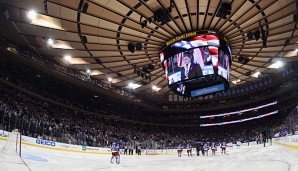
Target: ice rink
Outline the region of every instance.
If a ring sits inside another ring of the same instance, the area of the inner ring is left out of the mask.
[[[276,145],[265,147],[261,145],[257,146],[241,147],[241,149],[227,149],[228,155],[221,155],[219,151],[215,156],[199,156],[187,157],[185,153],[180,159],[175,155],[153,155],[131,156],[121,155],[121,164],[110,164],[110,155],[100,154],[87,154],[71,152],[66,152],[28,146],[24,145],[23,150],[23,159],[21,159],[16,156],[10,156],[0,153],[0,171],[72,171],[99,171],[103,170],[108,171],[176,171],[227,171],[298,171],[298,150],[285,147],[280,145]],[[2,149],[4,142],[0,140],[0,149]]]

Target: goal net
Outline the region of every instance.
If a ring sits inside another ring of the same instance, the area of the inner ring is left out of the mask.
[[[15,130],[11,132],[8,132],[8,136],[7,141],[2,150],[2,152],[8,155],[20,155],[20,148],[21,138],[20,133],[16,130]]]

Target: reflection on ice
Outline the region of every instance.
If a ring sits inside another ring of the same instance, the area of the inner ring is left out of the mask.
[[[16,156],[7,156],[3,154],[0,154],[0,171],[12,171],[16,170],[21,171],[25,171],[29,170],[36,171],[65,171],[69,170],[74,171],[98,171],[103,170],[107,171],[111,170],[132,171],[130,170],[152,171],[173,171],[186,170],[199,171],[203,170],[216,171],[219,169],[222,171],[256,171],[260,170],[285,171],[293,171],[298,170],[298,155],[297,150],[277,145],[266,147],[259,146],[241,147],[241,149],[228,149],[228,155],[221,155],[219,151],[217,151],[215,156],[196,156],[188,157],[186,153],[182,154],[182,157],[177,158],[177,155],[149,155],[135,156],[121,155],[121,162],[119,165],[110,163],[110,155],[88,154],[69,152],[57,151],[27,146],[25,144],[22,152],[23,160],[28,166],[28,167],[23,163],[21,159]],[[4,142],[0,140],[0,148],[2,148]]]

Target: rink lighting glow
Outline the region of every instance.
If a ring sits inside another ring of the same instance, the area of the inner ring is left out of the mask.
[[[281,61],[277,61],[276,64],[279,69],[281,66],[283,66],[283,63]]]
[[[259,72],[257,72],[253,74],[250,76],[257,78],[258,78],[261,73]]]
[[[235,80],[232,81],[233,84],[237,84],[241,82],[241,80],[239,79]]]
[[[153,89],[155,91],[157,88],[157,86],[153,85],[152,87],[152,91]]]
[[[268,66],[267,68],[272,68],[276,69],[280,68],[285,64],[281,61],[276,61],[276,62]]]
[[[129,83],[128,86],[129,88],[134,89],[135,89],[141,86],[141,85],[133,83]]]
[[[36,11],[32,10],[30,10],[27,15],[28,18],[32,20],[35,20],[37,18],[37,14]]]
[[[227,113],[212,115],[200,116],[200,118],[209,118],[218,117],[225,116],[234,115],[247,112],[260,109],[263,108],[265,108],[269,106],[275,105],[279,102],[275,101],[274,102],[259,106],[253,108],[245,109],[238,111],[231,112]]]
[[[51,46],[53,45],[54,41],[52,39],[48,39],[47,42],[48,45]]]
[[[71,56],[67,55],[63,58],[67,61],[70,62],[72,58]]]
[[[257,117],[252,117],[244,119],[237,120],[225,122],[216,123],[206,124],[200,124],[200,127],[215,126],[224,125],[236,123],[244,122],[252,120],[258,119],[272,115],[277,114],[278,112],[278,110],[262,115],[256,116]]]

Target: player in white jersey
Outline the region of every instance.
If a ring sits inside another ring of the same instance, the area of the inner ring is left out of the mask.
[[[192,156],[192,147],[190,143],[188,143],[187,146],[187,151],[188,157],[191,156]]]
[[[213,141],[211,145],[212,155],[215,155],[216,149],[216,143],[214,142]]]
[[[224,140],[221,144],[221,146],[222,154],[226,154],[226,142]]]
[[[112,155],[111,160],[110,162],[113,163],[113,159],[116,158],[116,163],[119,164],[120,164],[120,159],[119,148],[119,144],[118,144],[114,142],[113,141],[111,148]]]
[[[230,150],[233,150],[233,142],[231,140],[231,142],[226,144],[227,148],[228,146]]]
[[[241,143],[242,142],[238,141],[236,143],[237,149],[240,149]]]
[[[181,157],[181,155],[183,151],[183,147],[180,143],[177,148],[178,156],[179,157]]]
[[[208,143],[206,143],[203,145],[204,155],[208,156],[208,152],[209,148]]]

